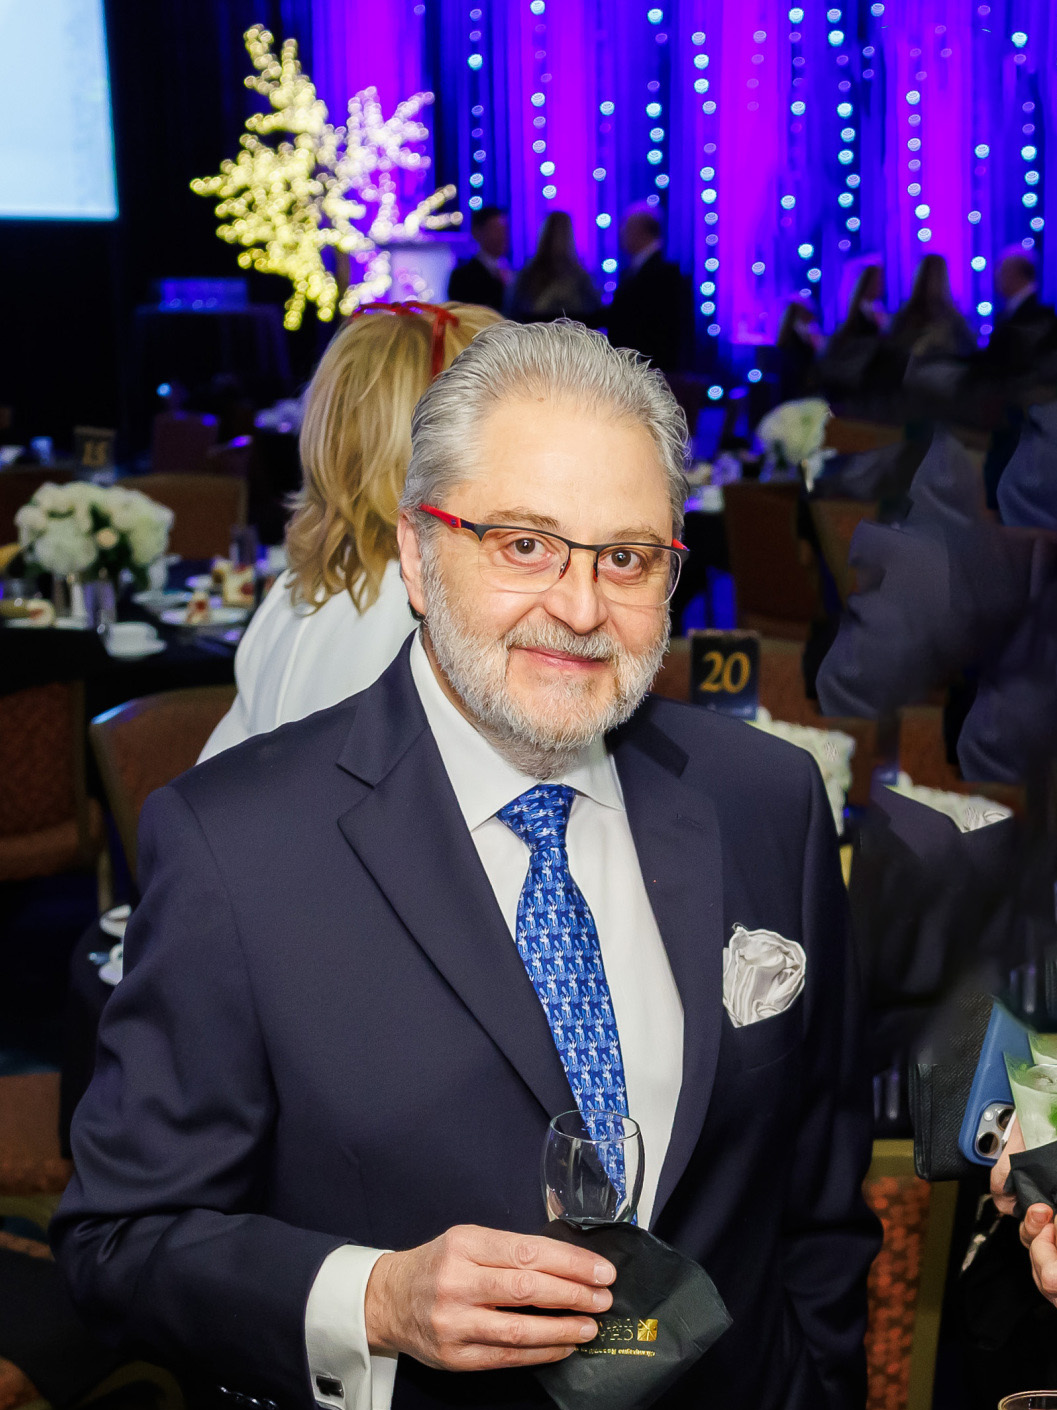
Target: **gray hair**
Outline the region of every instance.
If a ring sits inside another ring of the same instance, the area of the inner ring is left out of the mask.
[[[400,508],[409,512],[424,502],[442,506],[448,493],[473,474],[472,451],[479,426],[500,402],[543,394],[561,397],[588,411],[637,422],[650,434],[667,477],[674,532],[682,530],[688,439],[686,419],[662,375],[632,350],[613,348],[604,336],[574,321],[522,325],[505,321],[484,329],[423,394],[412,415],[412,452]]]

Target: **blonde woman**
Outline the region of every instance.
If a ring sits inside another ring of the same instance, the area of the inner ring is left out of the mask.
[[[397,508],[410,455],[410,422],[414,406],[431,381],[483,328],[501,320],[493,310],[471,305],[373,304],[353,315],[331,342],[310,384],[300,442],[304,479],[286,535],[289,571],[276,582],[250,624],[235,656],[237,698],[206,744],[201,761],[248,738],[330,706],[371,685],[394,658],[414,625],[399,572],[396,536]]]

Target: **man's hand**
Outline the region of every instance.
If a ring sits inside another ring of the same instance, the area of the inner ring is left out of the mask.
[[[1047,1204],[1037,1203],[1029,1207],[1019,1229],[1020,1240],[1030,1251],[1033,1277],[1039,1291],[1052,1303],[1057,1304],[1057,1243],[1055,1239],[1054,1211]],[[1016,1208],[1016,1196],[1003,1193],[1010,1171],[1010,1154],[1026,1149],[1019,1126],[1014,1116],[1009,1139],[1001,1155],[992,1170],[990,1183],[991,1197],[999,1213],[1013,1215]]]
[[[559,1241],[470,1226],[456,1226],[424,1246],[379,1257],[368,1282],[364,1306],[370,1351],[407,1354],[427,1365],[456,1372],[533,1365],[565,1359],[580,1344],[591,1340],[599,1330],[589,1314],[605,1312],[613,1302],[607,1286],[616,1277],[613,1265],[598,1256]],[[520,1307],[564,1309],[579,1315],[559,1316],[524,1315],[511,1310]]]

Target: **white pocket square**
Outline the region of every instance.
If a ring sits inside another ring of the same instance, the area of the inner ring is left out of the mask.
[[[800,945],[768,930],[749,930],[736,924],[729,944],[723,953],[723,1003],[733,1025],[742,1027],[779,1014],[790,1007],[802,991],[805,982],[806,954]]]

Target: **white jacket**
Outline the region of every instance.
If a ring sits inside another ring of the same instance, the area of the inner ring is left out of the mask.
[[[214,730],[199,757],[200,762],[252,736],[334,705],[372,684],[390,664],[415,625],[397,563],[394,559],[386,567],[377,601],[361,614],[345,591],[330,598],[315,612],[293,604],[285,573],[279,577],[254,616],[236,651],[235,672],[238,694],[233,705]]]

